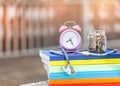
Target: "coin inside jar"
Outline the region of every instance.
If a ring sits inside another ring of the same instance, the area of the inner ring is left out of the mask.
[[[100,53],[102,53],[106,51],[106,40],[105,31],[103,30],[92,30],[94,31],[90,31],[88,39],[88,48],[89,52]]]

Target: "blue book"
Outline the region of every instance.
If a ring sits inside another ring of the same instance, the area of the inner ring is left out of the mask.
[[[48,76],[49,80],[60,79],[70,79],[83,78],[120,78],[120,70],[116,71],[111,71],[97,72],[79,72],[74,75],[71,75],[71,76],[65,73],[52,73],[48,74]]]
[[[76,53],[68,53],[69,60],[83,60],[96,59],[105,59],[109,58],[107,59],[112,58],[120,58],[120,52],[116,51],[117,52],[110,53],[112,50],[113,49],[107,49],[107,51],[105,53],[109,53],[105,55],[98,55],[100,56],[96,55],[83,55],[79,53],[80,54]],[[40,50],[39,52],[39,56],[43,59],[47,61],[52,61],[61,60],[65,60],[65,59],[64,55],[60,55],[58,54],[52,53],[48,50]],[[58,52],[60,52],[59,50]]]

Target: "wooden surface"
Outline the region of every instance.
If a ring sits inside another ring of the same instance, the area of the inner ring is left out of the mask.
[[[48,86],[48,81],[43,81],[41,82],[36,82],[27,84],[21,85],[19,86]]]
[[[37,82],[43,81],[47,80],[47,76],[46,72],[43,67],[43,65],[41,61],[39,56],[34,56],[32,57],[23,57],[19,58],[5,59],[0,59],[0,86],[17,86],[28,83]]]

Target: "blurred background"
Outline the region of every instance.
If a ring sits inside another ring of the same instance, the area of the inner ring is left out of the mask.
[[[0,0],[0,59],[0,86],[15,86],[26,83],[36,82],[40,81],[47,80],[47,75],[44,69],[39,56],[39,50],[42,49],[52,49],[57,48],[55,47],[59,45],[59,33],[58,31],[60,26],[66,21],[74,21],[78,24],[79,24],[83,31],[79,34],[81,34],[83,39],[83,43],[82,48],[87,48],[86,43],[87,45],[87,34],[89,30],[97,29],[102,29],[106,31],[108,47],[120,49],[120,44],[119,46],[120,40],[120,0]]]

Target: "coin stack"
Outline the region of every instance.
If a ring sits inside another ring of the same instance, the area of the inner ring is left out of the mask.
[[[100,53],[104,53],[106,50],[107,45],[106,44],[106,38],[105,31],[103,30],[93,30],[91,31],[90,32],[88,38],[88,48],[89,52]]]

